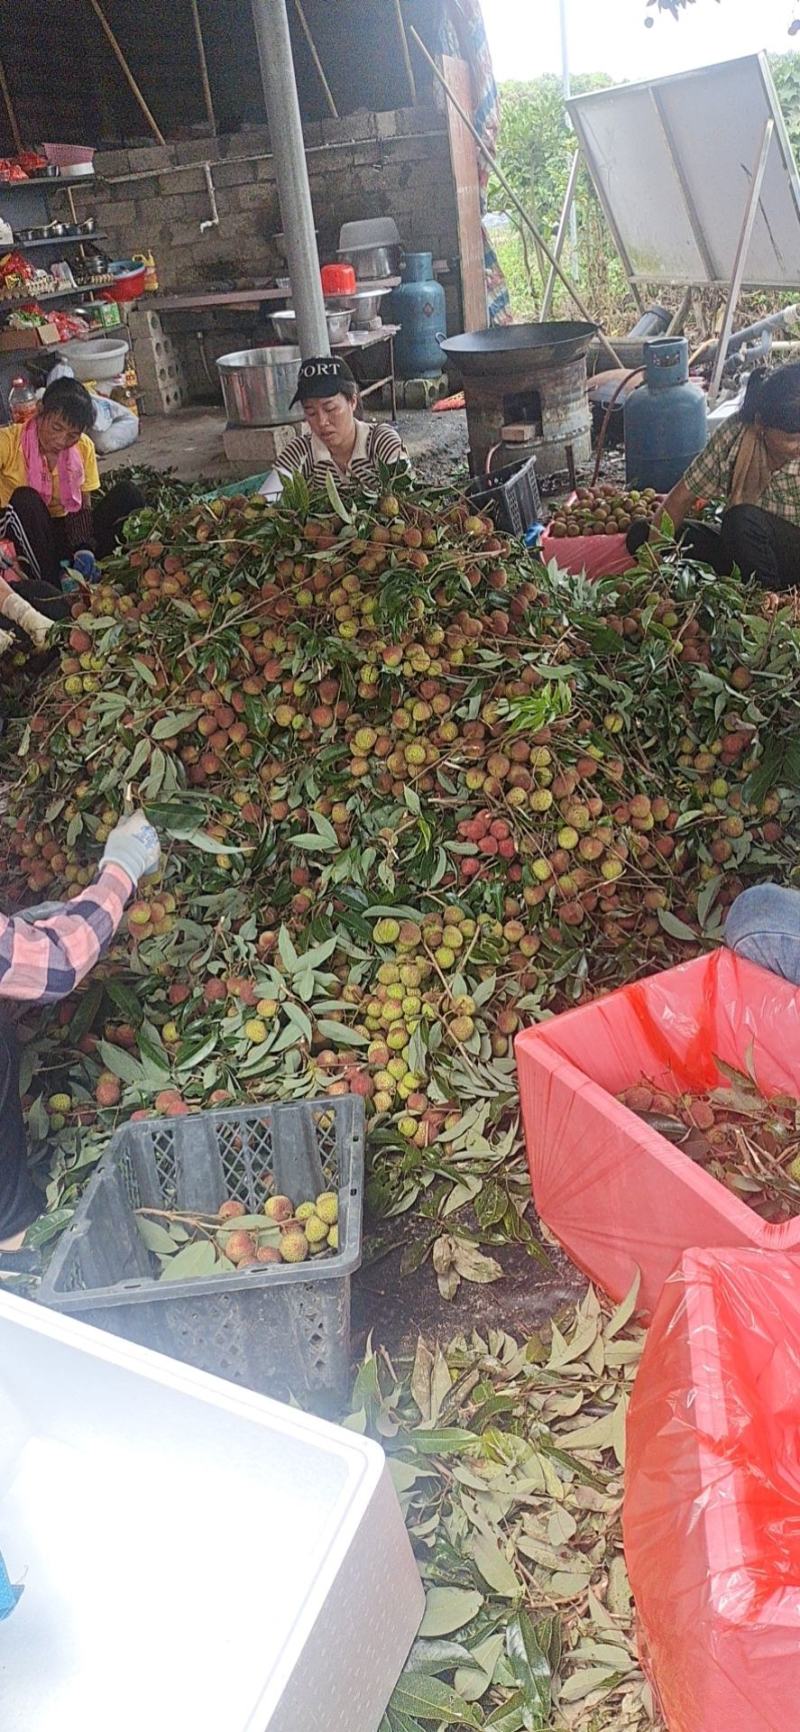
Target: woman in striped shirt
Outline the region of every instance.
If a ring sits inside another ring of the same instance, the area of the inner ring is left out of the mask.
[[[327,356],[307,360],[300,368],[294,401],[302,403],[308,431],[293,438],[264,482],[260,492],[273,499],[279,495],[284,479],[295,472],[301,474],[312,488],[324,487],[329,473],[337,484],[347,483],[377,492],[381,486],[380,468],[410,470],[409,459],[396,428],[386,423],[368,423],[358,417],[359,399],[358,387],[348,364],[340,357]]]

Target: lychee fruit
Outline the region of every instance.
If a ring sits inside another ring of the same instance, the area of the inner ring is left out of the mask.
[[[315,1211],[322,1221],[328,1224],[335,1224],[338,1220],[339,1211],[338,1200],[338,1195],[334,1190],[321,1193],[317,1198],[315,1205]]]
[[[270,1219],[279,1223],[291,1219],[294,1213],[292,1201],[286,1195],[274,1195],[265,1202],[263,1212]]]

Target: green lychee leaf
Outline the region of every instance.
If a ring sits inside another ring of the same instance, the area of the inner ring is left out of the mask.
[[[167,1281],[177,1281],[207,1276],[217,1271],[218,1256],[214,1245],[208,1239],[187,1244],[170,1258],[168,1263],[164,1268],[161,1279]]]
[[[137,1225],[141,1236],[149,1250],[157,1255],[168,1256],[173,1254],[176,1250],[176,1242],[172,1235],[160,1222],[143,1216],[137,1216]]]
[[[481,1723],[477,1711],[437,1678],[415,1673],[401,1677],[390,1700],[388,1712],[396,1711],[426,1722],[434,1722],[437,1728],[454,1726],[479,1727]]]

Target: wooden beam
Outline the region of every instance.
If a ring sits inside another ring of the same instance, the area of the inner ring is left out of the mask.
[[[332,118],[339,119],[339,113],[329,85],[309,26],[300,0],[295,0],[295,5],[299,21],[303,30],[312,59],[323,89]]]
[[[7,112],[17,153],[23,151],[23,142],[12,100],[4,67],[0,59],[0,87]]]
[[[399,35],[406,73],[410,91],[412,107],[417,105],[417,94],[407,34],[403,17],[401,0],[394,0]]]
[[[198,0],[190,0],[196,39],[202,86],[207,115],[213,136],[217,135],[217,126],[209,77],[205,47],[199,10]]]
[[[165,145],[166,141],[152,113],[132,72],[115,34],[107,20],[98,0],[88,0],[102,28],[122,70],[131,91],[151,129],[156,140],[161,145]]]

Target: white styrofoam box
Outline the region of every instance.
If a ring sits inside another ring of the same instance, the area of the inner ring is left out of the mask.
[[[24,1582],[23,1598],[0,1630],[0,1723],[6,1732],[167,1732],[344,1732],[375,1732],[423,1614],[424,1595],[382,1449],[369,1440],[19,1298],[0,1295],[0,1545],[12,1582]]]

